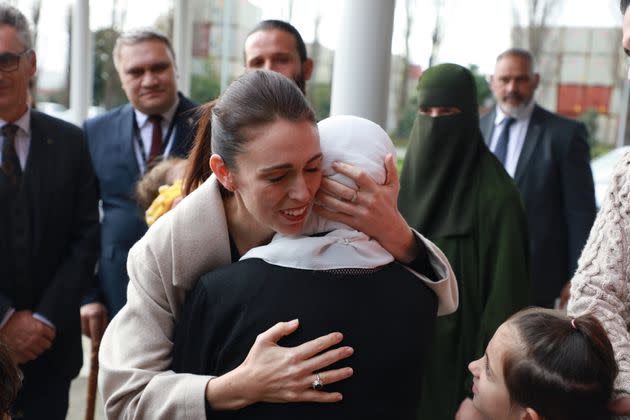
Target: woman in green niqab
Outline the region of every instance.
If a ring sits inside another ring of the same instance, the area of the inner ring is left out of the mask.
[[[460,306],[456,313],[438,318],[433,349],[428,360],[418,419],[452,420],[463,401],[471,395],[472,379],[467,369],[468,363],[481,355],[496,328],[513,313],[529,304],[529,269],[526,219],[519,192],[512,180],[485,145],[480,130],[475,80],[469,70],[454,64],[441,64],[425,71],[418,82],[418,113],[412,130],[400,180],[399,208],[409,224],[435,243],[446,254],[458,279]],[[470,409],[471,405],[465,403],[463,409]]]

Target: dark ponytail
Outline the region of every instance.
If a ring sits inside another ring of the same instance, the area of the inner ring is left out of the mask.
[[[607,408],[613,392],[613,386],[618,370],[611,343],[604,329],[594,316],[586,315],[572,319],[556,311],[539,308],[531,308],[518,313],[509,319],[508,323],[515,328],[523,349],[507,355],[504,360],[504,378],[512,401],[523,407],[530,407],[547,420],[609,420],[611,416]]]
[[[199,107],[197,113],[197,133],[191,150],[189,155],[183,183],[184,195],[188,195],[197,188],[207,179],[210,177],[211,171],[209,163],[209,159],[211,155],[211,128],[212,110],[218,100],[214,100]]]

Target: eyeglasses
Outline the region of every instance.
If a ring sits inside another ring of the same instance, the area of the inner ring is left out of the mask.
[[[5,72],[12,72],[17,70],[21,58],[32,51],[31,49],[27,49],[22,52],[17,54],[11,53],[0,53],[0,71]]]

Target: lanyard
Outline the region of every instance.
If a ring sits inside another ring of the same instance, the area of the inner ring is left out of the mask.
[[[135,142],[139,148],[142,161],[144,167],[142,172],[146,170],[148,155],[147,151],[145,149],[143,141],[140,132],[135,113],[134,112],[133,119],[133,137]],[[179,105],[178,106],[169,125],[166,135],[163,140],[161,147],[160,154],[163,155],[166,148],[171,140],[172,135],[174,130],[175,122],[177,115],[178,115]]]

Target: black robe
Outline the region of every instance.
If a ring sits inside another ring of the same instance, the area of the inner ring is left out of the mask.
[[[176,329],[173,359],[173,371],[185,373],[220,375],[233,369],[243,362],[258,334],[282,320],[300,319],[300,326],[296,332],[282,339],[279,345],[294,346],[334,331],[345,334],[341,344],[352,346],[355,351],[352,356],[328,368],[351,366],[355,374],[345,381],[324,386],[326,391],[340,391],[345,398],[340,402],[329,404],[303,403],[277,404],[258,403],[237,411],[207,411],[207,418],[334,419],[408,419],[414,417],[421,393],[421,381],[425,354],[431,345],[437,310],[437,298],[430,289],[401,265],[393,263],[377,271],[365,271],[353,274],[334,272],[301,270],[270,265],[259,259],[248,259],[205,274],[188,297]]]

